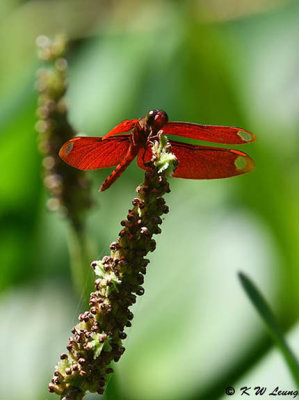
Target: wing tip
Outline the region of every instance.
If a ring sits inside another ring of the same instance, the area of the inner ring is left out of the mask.
[[[243,144],[244,143],[249,143],[253,142],[257,140],[257,138],[252,132],[239,128],[238,129],[237,135],[241,138]]]
[[[74,141],[69,141],[65,143],[64,144],[60,149],[59,152],[59,157],[64,160],[65,160],[72,150],[74,145],[73,142]]]
[[[238,174],[242,174],[247,173],[252,171],[255,167],[254,161],[249,156],[244,153],[245,154],[239,154],[235,160],[234,161],[235,166],[238,173]]]
[[[58,155],[59,153],[59,157],[63,159],[65,161],[70,154],[73,149],[74,145],[74,141],[75,142],[80,139],[82,138],[78,136],[71,139],[64,143],[60,149]]]

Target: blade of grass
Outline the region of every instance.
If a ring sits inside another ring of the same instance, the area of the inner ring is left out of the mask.
[[[266,301],[263,296],[253,282],[243,273],[239,273],[239,278],[244,289],[249,298],[266,325],[271,336],[274,341],[279,348],[288,366],[290,371],[293,378],[296,383],[297,387],[299,387],[299,367],[298,362],[294,354],[293,354],[286,341],[275,317]]]

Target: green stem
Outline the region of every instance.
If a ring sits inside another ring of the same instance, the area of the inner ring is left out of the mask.
[[[92,291],[94,279],[89,267],[90,260],[95,252],[93,244],[91,242],[90,238],[86,235],[85,231],[80,231],[69,227],[67,239],[69,250],[72,280],[75,291],[80,298],[84,299],[84,306],[88,301],[90,292]]]

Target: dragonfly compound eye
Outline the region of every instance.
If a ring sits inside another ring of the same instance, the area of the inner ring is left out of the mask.
[[[168,121],[168,116],[166,112],[161,110],[152,110],[148,112],[146,118],[147,124],[157,130],[160,130]]]

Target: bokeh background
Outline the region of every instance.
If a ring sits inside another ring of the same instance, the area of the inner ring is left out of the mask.
[[[261,320],[241,287],[236,273],[243,271],[255,282],[269,302],[294,352],[299,352],[298,306],[299,302],[298,197],[299,60],[298,55],[299,19],[299,2],[283,0],[139,1],[55,0],[0,0],[0,311],[0,400],[55,399],[46,389],[60,353],[64,351],[66,343],[84,301],[72,287],[67,239],[68,223],[63,217],[46,209],[47,194],[41,181],[41,157],[37,148],[35,74],[40,64],[36,56],[35,40],[38,35],[64,33],[70,38],[68,99],[71,121],[77,130],[91,136],[101,136],[123,119],[142,117],[151,108],[164,108],[172,120],[238,126],[253,131],[258,137],[258,142],[241,147],[255,159],[256,168],[252,173],[235,178],[211,181],[170,180],[172,192],[166,197],[171,212],[165,217],[145,280],[145,294],[134,307],[133,327],[127,330],[126,350],[107,389],[106,399],[142,400],[223,399],[226,385],[296,389],[279,351],[275,349]],[[88,174],[93,181],[92,195],[96,204],[87,216],[88,233],[93,242],[90,261],[108,254],[110,242],[115,239],[143,174],[134,163],[107,192],[99,194],[96,190],[111,170]],[[93,274],[86,263],[86,282]]]

